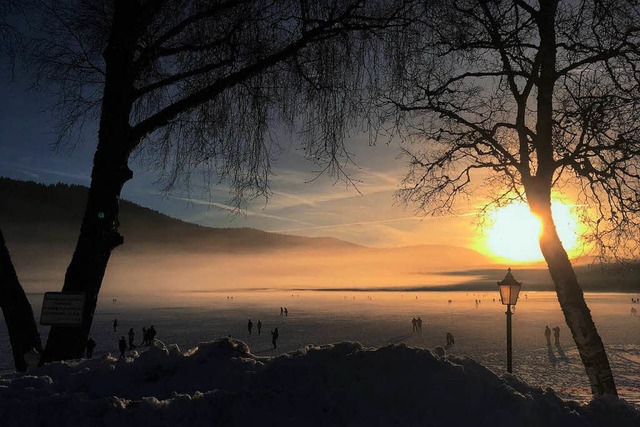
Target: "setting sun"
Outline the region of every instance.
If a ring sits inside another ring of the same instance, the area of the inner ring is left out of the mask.
[[[528,206],[524,203],[514,203],[499,209],[490,216],[490,227],[487,231],[486,245],[492,255],[509,260],[527,262],[538,261],[543,259],[538,240],[541,228],[540,220],[531,213]],[[570,206],[555,200],[552,204],[552,211],[559,236],[565,248],[569,252],[575,249],[578,243],[578,221]]]

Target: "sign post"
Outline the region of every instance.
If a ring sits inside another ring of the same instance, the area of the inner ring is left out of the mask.
[[[40,325],[71,326],[80,326],[82,323],[82,318],[84,309],[85,297],[85,293],[46,292],[44,296],[40,319]]]

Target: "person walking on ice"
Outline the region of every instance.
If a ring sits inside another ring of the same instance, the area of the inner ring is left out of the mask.
[[[124,336],[121,336],[119,342],[120,358],[125,358],[125,352],[127,348],[127,345]]]
[[[129,350],[133,350],[136,347],[133,342],[134,341],[135,333],[133,328],[130,328],[128,334]]]
[[[248,321],[248,322],[247,326],[249,335],[253,334],[252,333],[253,324],[250,318]]]
[[[551,335],[551,331],[549,327],[550,326],[546,326],[545,328],[545,332],[544,332],[548,348],[549,347],[551,346],[551,341],[550,339]]]
[[[257,325],[258,335],[260,335],[261,334],[262,322],[259,320],[258,319]]]
[[[455,344],[455,340],[454,337],[451,332],[447,332],[446,335],[446,336],[447,347],[453,346]]]
[[[94,349],[96,347],[96,343],[91,337],[89,338],[88,339],[86,345],[86,355],[88,359],[92,358]]]
[[[560,347],[560,343],[559,339],[560,335],[560,330],[559,326],[557,326],[553,328],[554,338],[554,343],[556,347]]]
[[[273,349],[276,349],[277,347],[277,341],[279,337],[279,334],[278,327],[276,327],[275,330],[271,331],[272,339]]]
[[[147,329],[148,337],[148,345],[150,346],[154,345],[154,343],[155,337],[157,333],[154,326],[152,324],[148,330]]]

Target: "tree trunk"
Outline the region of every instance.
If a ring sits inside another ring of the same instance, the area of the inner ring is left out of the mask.
[[[116,1],[111,34],[104,54],[106,66],[104,93],[102,102],[98,144],[93,164],[91,185],[79,237],[73,257],[67,270],[62,292],[85,292],[85,304],[81,326],[52,326],[41,363],[82,357],[89,334],[107,264],[113,250],[125,241],[118,231],[119,221],[118,217],[120,193],[125,183],[133,177],[128,165],[128,159],[135,144],[131,139],[131,128],[129,122],[132,105],[134,51],[140,27],[137,20],[140,16],[138,2]]]
[[[542,253],[547,263],[566,322],[572,334],[591,385],[593,395],[617,395],[612,373],[605,349],[591,316],[572,265],[558,235],[551,211],[551,191],[556,165],[553,146],[553,96],[556,77],[556,35],[555,20],[558,4],[557,0],[540,2],[540,8],[535,18],[539,28],[540,42],[539,52],[540,58],[540,71],[536,84],[538,89],[536,133],[534,143],[538,164],[536,176],[524,175],[523,182],[531,211],[540,218],[542,229],[539,241]]]
[[[540,247],[549,269],[556,291],[559,302],[567,324],[572,334],[591,385],[592,395],[612,395],[617,396],[617,392],[609,362],[603,343],[598,333],[572,265],[566,252],[559,238],[551,212],[550,191],[544,196],[534,196],[531,191],[526,193],[533,213],[540,218],[542,225],[542,231],[540,237]]]
[[[125,167],[118,169],[105,169],[95,164],[87,204],[76,249],[66,274],[62,292],[85,292],[85,303],[81,326],[52,326],[41,363],[82,357],[90,331],[103,279],[112,250],[123,243],[123,238],[118,232],[118,208],[120,193],[124,183],[132,177],[131,171]]]
[[[24,357],[25,353],[33,349],[42,352],[41,340],[33,314],[32,308],[19,281],[1,230],[0,231],[0,304],[8,330],[16,371],[22,372],[27,369],[27,363]]]

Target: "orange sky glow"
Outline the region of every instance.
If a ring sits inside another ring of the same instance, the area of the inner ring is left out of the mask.
[[[544,260],[538,242],[541,226],[539,219],[531,213],[528,206],[521,202],[504,206],[489,213],[483,237],[479,239],[474,248],[498,260],[524,262],[534,262]],[[562,242],[570,257],[580,256],[584,249],[581,236],[584,231],[584,226],[580,221],[575,207],[559,199],[555,199],[552,203],[552,210],[558,233]]]

